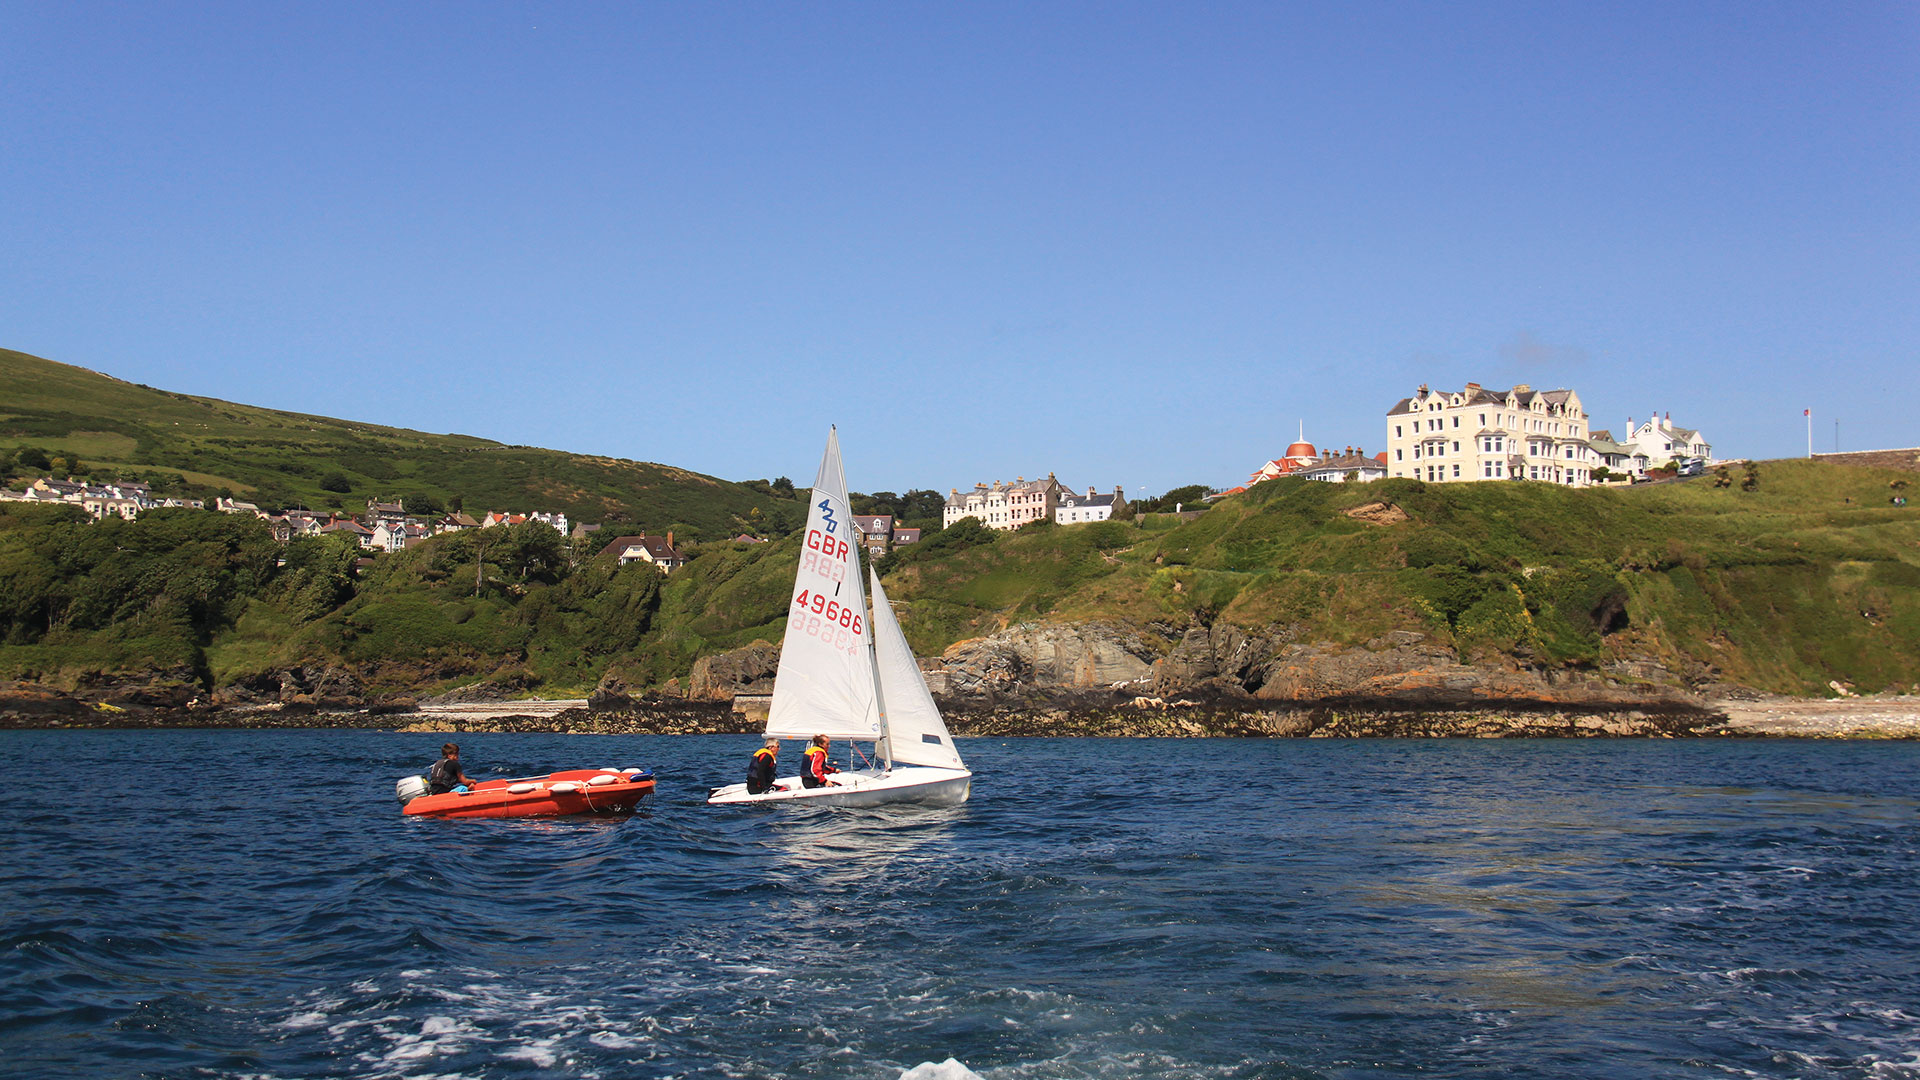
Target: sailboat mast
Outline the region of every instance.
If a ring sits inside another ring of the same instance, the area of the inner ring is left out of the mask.
[[[887,718],[887,712],[879,668],[872,614],[870,610],[864,630],[865,642],[869,657],[869,670],[872,676],[875,702],[878,714],[880,736],[877,748],[884,770],[891,771],[893,765],[891,739]],[[870,595],[869,602],[878,603]]]

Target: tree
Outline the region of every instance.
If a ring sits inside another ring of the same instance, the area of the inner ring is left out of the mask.
[[[319,482],[319,486],[322,490],[344,494],[352,492],[352,484],[349,478],[341,472],[335,471],[327,473]]]
[[[780,498],[789,499],[795,497],[795,489],[792,481],[783,475],[772,481],[770,488],[773,495]]]
[[[408,513],[431,517],[438,516],[442,511],[442,503],[434,496],[419,491],[405,496],[402,501]]]

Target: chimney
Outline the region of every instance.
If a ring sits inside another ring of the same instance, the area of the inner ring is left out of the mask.
[[[669,549],[673,548],[673,531],[669,530],[666,535],[666,544]]]

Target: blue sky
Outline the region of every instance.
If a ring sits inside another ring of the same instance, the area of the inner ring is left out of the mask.
[[[1920,7],[1909,3],[1405,4],[32,4],[0,0],[0,344],[169,389],[280,408],[675,464],[727,478],[811,477],[828,423],[839,423],[853,489],[946,488],[1053,471],[1070,484],[1150,493],[1191,482],[1230,486],[1292,441],[1299,422],[1320,446],[1384,448],[1385,410],[1422,383],[1576,388],[1601,428],[1660,410],[1706,433],[1722,456],[1802,455],[1809,407],[1819,448],[1889,448],[1920,443]]]

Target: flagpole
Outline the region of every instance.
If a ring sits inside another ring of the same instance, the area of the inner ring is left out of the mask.
[[[1807,455],[1810,460],[1813,455],[1813,446],[1811,428],[1811,413],[1810,408],[1802,411],[1806,417],[1807,431],[1807,444],[1808,448]]]

